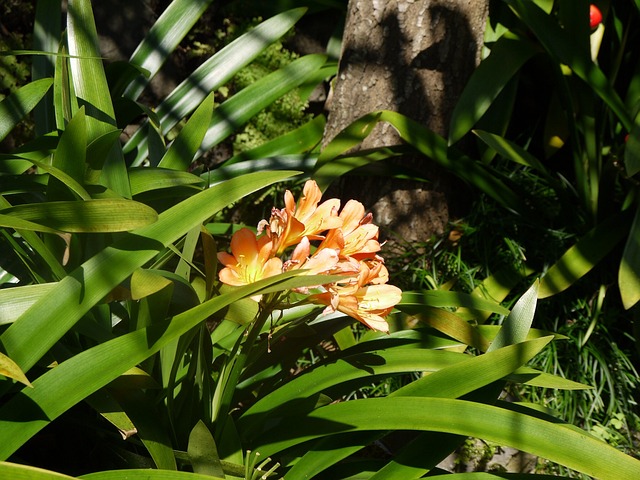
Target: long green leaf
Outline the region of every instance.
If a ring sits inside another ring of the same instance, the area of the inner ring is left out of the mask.
[[[576,244],[569,248],[555,264],[551,266],[541,280],[538,296],[544,298],[560,293],[568,288],[585,275],[596,265],[623,239],[625,234],[629,232],[629,222],[627,216],[623,214],[614,216],[606,220],[592,230],[579,240]]]
[[[15,480],[76,480],[76,477],[72,477],[48,470],[26,465],[22,465],[8,462],[0,462],[0,477]]]
[[[137,469],[129,469],[125,470],[116,470],[99,472],[83,475],[77,478],[85,480],[124,480],[126,477],[126,480],[223,480],[225,478],[186,472],[163,470]],[[72,477],[63,477],[67,479]]]
[[[492,342],[487,352],[493,351],[503,347],[521,342],[525,340],[532,324],[536,309],[539,286],[539,280],[536,279],[532,286],[528,289],[516,303],[508,316],[503,323],[498,333]]]
[[[326,57],[322,55],[308,55],[294,61],[285,67],[272,73],[250,85],[233,96],[215,110],[208,130],[200,150],[203,152],[211,148],[226,138],[238,128],[243,125],[252,117],[279,98],[298,86],[325,64]]]
[[[463,307],[486,311],[503,315],[509,315],[509,310],[496,302],[461,292],[438,290],[430,290],[432,291],[412,292],[403,292],[402,300],[399,306],[407,306],[411,305],[437,307],[454,307],[458,308]]]
[[[297,272],[289,272],[242,287],[216,297],[174,317],[168,322],[164,322],[139,329],[81,352],[36,379],[32,389],[23,390],[6,403],[0,407],[0,429],[3,433],[4,442],[0,446],[0,459],[6,459],[36,433],[71,407],[158,351],[212,315],[234,302],[253,295],[276,290],[287,290],[303,285],[315,285],[319,277],[302,275],[292,278]]]
[[[131,184],[132,195],[138,195],[145,192],[173,187],[188,186],[200,186],[204,182],[198,177],[189,172],[165,169],[154,167],[136,167],[129,170],[129,176]],[[286,170],[293,170],[290,167]]]
[[[224,85],[241,69],[251,62],[266,48],[285,34],[302,16],[307,9],[297,8],[280,14],[265,21],[247,33],[237,39],[218,52],[197,69],[168,96],[157,108],[157,112],[162,128],[162,132],[166,134],[182,119],[192,112],[203,100],[209,93]],[[136,150],[132,165],[139,166],[148,155],[149,148],[144,132],[145,128],[141,128],[139,132],[135,133],[127,143],[124,149],[127,153]]]
[[[29,83],[9,95],[0,102],[0,140],[3,140],[11,131],[38,103],[44,96],[50,88],[53,82],[52,78],[44,78]]]
[[[132,230],[157,221],[157,213],[151,208],[144,204],[128,200],[114,199],[99,199],[101,200],[48,202],[36,204],[23,204],[0,210],[1,215],[18,217],[18,218],[64,232],[119,232]]]
[[[168,149],[158,166],[162,168],[177,170],[187,170],[197,152],[201,145],[211,121],[214,104],[214,94],[210,93],[195,111]]]
[[[634,220],[631,226],[620,265],[618,275],[618,283],[623,304],[626,310],[632,307],[640,300],[640,208],[637,208]]]
[[[500,93],[522,66],[539,50],[530,42],[502,36],[494,45],[489,56],[481,62],[468,81],[452,113],[449,130],[449,144],[455,143],[471,130],[478,120],[483,116]]]
[[[2,307],[0,310],[0,325],[11,323],[14,321],[32,305],[41,298],[49,294],[55,283],[41,283],[43,284],[27,285],[0,289],[0,304]]]
[[[272,456],[290,447],[318,437],[340,433],[370,430],[418,430],[444,432],[480,438],[526,451],[603,480],[635,480],[640,469],[640,461],[619,451],[603,442],[579,431],[517,412],[493,406],[449,398],[390,397],[349,401],[322,407],[303,417],[290,419],[286,426],[277,427],[269,431],[265,438],[267,443],[258,449],[262,455]]]
[[[57,284],[50,295],[40,300],[29,309],[0,336],[0,341],[6,352],[23,370],[27,371],[90,309],[137,269],[152,259],[164,248],[226,206],[256,190],[289,177],[296,172],[262,172],[234,179],[204,191],[163,212],[155,223],[126,234],[115,244],[106,248],[80,266]]]
[[[61,2],[37,2],[36,7],[33,37],[33,50],[44,52],[54,52],[58,51],[61,35],[61,25],[59,20],[61,16]],[[56,129],[53,99],[53,92],[49,91],[41,102],[33,109],[36,136],[44,135]],[[32,60],[32,81],[46,78],[53,78],[55,70],[55,57],[51,55],[35,55]]]
[[[377,122],[384,121],[392,125],[397,131],[402,139],[417,150],[454,174],[478,188],[507,208],[525,214],[526,209],[523,201],[517,194],[488,169],[457,151],[453,147],[449,148],[445,139],[411,119],[396,112],[386,111],[381,111],[365,115],[349,126],[332,140],[318,158],[316,170],[313,175],[321,189],[325,189],[334,180],[357,166],[351,163],[341,163],[341,159],[335,157],[361,142],[370,132]]]
[[[347,357],[336,362],[321,365],[279,388],[256,403],[241,417],[238,426],[250,438],[259,433],[255,422],[260,420],[260,415],[267,416],[272,422],[277,415],[273,412],[284,408],[283,413],[285,417],[296,413],[290,410],[296,401],[307,398],[330,387],[356,378],[392,372],[421,370],[434,372],[394,392],[391,396],[419,396],[458,397],[477,389],[513,372],[536,354],[550,341],[552,337],[546,337],[499,349],[493,353],[473,357],[465,354],[436,350],[409,350],[370,352],[351,358]]]
[[[212,2],[212,0],[176,0],[171,2],[167,8],[156,21],[130,58],[129,62],[148,72],[148,77],[139,76],[125,89],[124,96],[136,100],[145,87],[148,81],[154,77],[169,56],[175,49]]]
[[[547,337],[507,347],[476,357],[458,354],[463,360],[434,372],[391,393],[389,397],[420,397],[424,396],[457,398],[475,391],[509,374],[531,358],[547,344],[551,337]],[[290,473],[303,476],[313,476],[340,458],[345,458],[359,449],[361,445],[369,443],[377,438],[377,433],[363,434],[359,436],[359,442],[349,444],[347,447],[335,448],[331,445],[333,439],[329,438],[323,440],[317,449],[313,449],[294,466]],[[454,438],[443,439],[439,437],[431,440],[449,445],[452,451],[458,441]],[[449,452],[445,451],[443,456],[437,458],[434,465]],[[269,432],[266,432],[264,437],[268,443]],[[486,400],[492,400],[491,392]]]
[[[69,60],[76,95],[81,106],[85,105],[87,117],[87,137],[89,142],[113,129],[116,125],[114,111],[98,46],[98,38],[90,0],[68,0],[67,31],[69,52],[71,56]]]

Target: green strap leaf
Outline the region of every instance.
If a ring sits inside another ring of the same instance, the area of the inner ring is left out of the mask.
[[[0,210],[0,215],[16,217],[26,221],[35,223],[58,231],[69,232],[118,232],[129,231],[155,222],[158,218],[156,211],[142,203],[121,199],[97,199],[84,201],[68,201],[48,202],[36,204],[23,204]]]
[[[157,352],[191,330],[207,318],[234,302],[253,295],[291,289],[301,285],[317,285],[318,276],[299,275],[299,272],[287,272],[237,289],[209,300],[174,317],[169,321],[142,328],[87,349],[65,361],[36,379],[33,383],[34,388],[21,391],[0,407],[0,430],[5,441],[0,446],[0,459],[6,459],[45,426],[77,403],[117,378],[125,372]],[[19,323],[15,322],[0,338],[7,349],[18,352],[7,333]],[[35,358],[33,345],[42,347],[42,343],[30,342],[26,341],[31,348],[29,359],[22,355],[24,363]],[[55,318],[61,323],[62,318],[49,315],[45,320],[49,327],[48,336],[55,328],[50,319]],[[73,291],[71,299],[77,303],[77,292]],[[55,301],[61,300],[68,307],[61,294]],[[46,350],[37,349],[41,355],[49,349],[45,346]],[[21,319],[36,310],[32,308]],[[58,285],[66,286],[64,280]],[[91,287],[86,285],[85,292]]]
[[[426,156],[462,179],[473,185],[493,198],[508,209],[523,213],[527,211],[523,201],[518,194],[510,188],[485,166],[463,155],[452,147],[448,147],[445,139],[411,119],[397,112],[381,111],[365,115],[346,128],[330,142],[319,156],[316,169],[313,175],[321,189],[325,190],[335,179],[358,166],[337,156],[359,143],[368,135],[377,122],[384,121],[392,125],[404,141]]]
[[[539,286],[539,280],[536,279],[532,286],[528,289],[516,303],[508,316],[503,323],[498,333],[492,342],[487,352],[493,351],[503,347],[521,342],[525,340],[530,329],[534,318],[537,301]]]
[[[468,81],[452,113],[449,130],[449,144],[455,143],[471,130],[478,120],[483,116],[500,93],[526,62],[539,51],[532,42],[502,36],[494,45],[489,56],[480,63]]]
[[[190,433],[187,452],[191,461],[192,467],[194,472],[200,474],[224,478],[225,474],[222,468],[213,436],[202,420],[199,420]]]
[[[18,366],[15,362],[1,352],[0,353],[0,375],[10,378],[19,382],[29,387],[33,387],[29,381],[24,373]]]
[[[49,90],[53,82],[52,78],[45,78],[33,81],[22,87],[9,95],[0,102],[0,140],[3,140],[20,121],[33,109]]]
[[[0,477],[15,480],[76,480],[76,477],[72,477],[55,472],[35,467],[7,462],[0,462]]]
[[[51,290],[55,285],[55,283],[44,283],[42,284],[26,285],[0,289],[0,304],[2,307],[0,310],[0,325],[11,323],[14,321],[32,305],[42,297],[48,295]]]
[[[634,220],[631,226],[624,250],[618,273],[618,283],[624,308],[629,309],[640,301],[640,208],[637,208]]]
[[[258,189],[287,178],[297,172],[264,172],[248,175],[225,182],[193,196],[161,214],[157,222],[124,235],[114,244],[104,249],[57,283],[50,295],[40,299],[5,331],[0,335],[0,341],[6,353],[26,372],[88,311],[135,271],[153,258],[169,244],[175,241],[191,229],[205,221],[219,210]]]
[[[210,124],[214,107],[214,94],[212,91],[195,111],[168,149],[158,166],[163,168],[186,171],[193,160],[196,153],[201,145]]]
[[[128,85],[124,93],[125,98],[137,99],[144,89],[149,80],[153,78],[169,56],[175,49],[212,2],[212,0],[177,0],[172,2],[154,23],[142,42],[138,46],[128,62],[149,73],[146,77],[142,75],[136,77],[134,82]]]
[[[538,298],[545,298],[564,291],[585,275],[609,253],[624,237],[629,231],[629,220],[626,214],[612,216],[597,226],[579,240],[576,244],[569,248],[555,264],[551,266],[541,280],[538,294]]]
[[[370,430],[417,430],[443,432],[480,438],[529,452],[602,480],[635,480],[640,469],[640,461],[583,432],[567,428],[563,424],[553,423],[521,413],[489,405],[448,398],[389,397],[385,398],[363,399],[329,405],[318,409],[304,417],[290,419],[286,426],[277,427],[267,432],[265,444],[258,449],[262,455],[272,456],[290,447],[312,439],[340,433]]]
[[[78,478],[85,480],[123,480],[123,475],[126,475],[126,480],[225,480],[225,477],[216,477],[189,472],[185,472],[165,470],[135,469],[128,469],[126,470],[116,470],[99,472],[83,475]],[[72,477],[63,477],[67,479]]]
[[[225,84],[241,69],[250,63],[266,48],[285,34],[302,16],[307,9],[297,8],[277,15],[263,22],[225,47],[214,55],[197,69],[168,96],[157,108],[157,114],[162,126],[162,131],[165,135],[182,119],[192,112],[203,100],[208,94]],[[149,147],[143,127],[133,135],[124,148],[124,152],[129,153],[135,151],[135,157],[132,161],[132,166],[138,166],[148,157]]]

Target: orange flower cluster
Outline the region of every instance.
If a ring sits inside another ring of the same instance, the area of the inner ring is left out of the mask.
[[[318,286],[311,290],[302,288],[301,293],[309,294],[309,301],[327,306],[325,312],[341,311],[375,330],[389,332],[389,327],[385,318],[401,298],[401,289],[387,284],[388,273],[383,260],[377,253],[381,248],[378,238],[378,227],[372,223],[372,214],[365,214],[365,208],[359,201],[349,200],[338,214],[341,202],[337,199],[330,199],[320,203],[321,193],[316,183],[310,180],[305,183],[302,197],[297,205],[290,191],[285,192],[285,209],[273,209],[269,221],[262,220],[258,226],[258,235],[245,227],[234,234],[231,241],[231,253],[218,253],[218,259],[224,266],[219,273],[220,282],[239,287],[292,269],[303,269],[309,275],[330,274],[345,275],[345,279],[339,282]],[[287,248],[296,245],[289,259],[283,262],[281,257]],[[312,253],[311,240],[320,243]]]

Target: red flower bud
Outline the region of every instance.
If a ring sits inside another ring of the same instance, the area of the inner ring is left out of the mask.
[[[590,23],[590,28],[593,29],[597,28],[600,23],[601,23],[603,18],[601,12],[598,8],[598,7],[591,3],[589,11]]]

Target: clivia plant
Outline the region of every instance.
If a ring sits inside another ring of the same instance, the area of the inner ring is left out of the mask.
[[[287,478],[413,478],[444,473],[436,465],[470,435],[523,449],[600,478],[633,479],[640,462],[530,405],[515,405],[497,399],[506,381],[566,390],[589,388],[527,367],[526,363],[556,338],[552,333],[531,329],[539,287],[536,281],[510,310],[492,300],[447,291],[403,292],[389,284],[375,225],[362,204],[350,200],[341,209],[335,198],[321,202],[321,191],[342,167],[332,154],[346,146],[333,144],[316,156],[322,117],[264,146],[204,173],[192,168],[195,160],[284,92],[299,86],[307,91],[336,68],[319,55],[304,56],[216,105],[214,91],[296,23],[305,10],[289,10],[265,21],[211,57],[154,109],[138,101],[147,83],[210,2],[174,0],[127,63],[106,67],[97,50],[97,36],[89,0],[68,0],[64,35],[59,24],[62,3],[38,1],[34,51],[12,53],[35,55],[32,81],[0,103],[0,137],[6,136],[29,111],[35,115],[35,137],[0,157],[0,280],[0,478],[164,479]],[[219,211],[280,181],[311,177],[298,203],[290,193],[259,226],[231,226],[217,222]],[[374,118],[387,118],[426,151],[442,143],[410,121],[386,112]],[[389,395],[363,399],[362,386],[407,374],[412,379]],[[372,459],[367,448],[384,443],[391,432],[408,430],[417,432],[395,452]],[[143,122],[129,139],[120,139],[123,126],[142,114]],[[502,317],[502,326],[484,326],[482,318],[491,312]],[[233,229],[229,252],[219,252],[217,241]],[[337,140],[348,138],[363,125],[355,124]],[[468,174],[483,172],[463,159]],[[171,142],[168,135],[180,122],[182,128]],[[72,454],[64,455],[55,448],[64,443]]]

